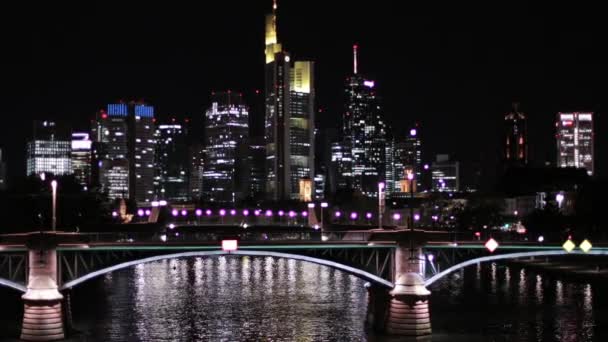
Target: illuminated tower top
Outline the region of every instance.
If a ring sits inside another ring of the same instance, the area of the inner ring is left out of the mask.
[[[276,18],[277,4],[276,0],[273,0],[273,9],[271,14],[266,15],[265,30],[265,50],[266,62],[267,64],[273,62],[275,54],[282,51],[281,44],[278,42],[276,24]]]
[[[353,46],[353,61],[354,73],[356,76],[357,72],[357,52],[358,46],[359,45],[355,44]]]

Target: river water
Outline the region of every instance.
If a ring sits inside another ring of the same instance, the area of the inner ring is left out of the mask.
[[[115,272],[83,284],[72,292],[74,324],[81,333],[72,339],[78,341],[399,341],[366,331],[364,323],[367,303],[367,294],[362,280],[326,267],[299,261],[268,257],[228,257],[175,259],[146,264]],[[433,285],[430,304],[435,341],[608,341],[608,285],[604,283],[575,283],[532,272],[521,267],[498,264],[480,264],[451,275]],[[17,293],[0,289],[0,338],[7,340],[17,335],[21,305]]]

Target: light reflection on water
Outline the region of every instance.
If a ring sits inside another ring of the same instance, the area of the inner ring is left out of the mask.
[[[141,265],[113,273],[84,284],[72,293],[73,310],[77,327],[86,332],[75,340],[85,341],[375,341],[398,341],[366,332],[364,325],[368,297],[362,280],[333,269],[300,261],[268,257],[231,257],[173,259]],[[608,341],[608,286],[604,284],[573,283],[565,280],[559,280],[518,267],[496,263],[476,265],[451,275],[433,285],[430,306],[435,341]],[[18,295],[0,289],[0,301],[3,305],[0,315],[0,340],[7,336],[16,336],[19,319],[10,314],[22,308]]]

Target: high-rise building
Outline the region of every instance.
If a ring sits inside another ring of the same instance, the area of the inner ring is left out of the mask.
[[[526,115],[519,110],[519,103],[514,103],[511,111],[504,116],[505,136],[504,154],[503,156],[506,166],[510,167],[525,166],[528,161],[528,155]]]
[[[202,197],[207,201],[225,203],[235,203],[245,198],[249,192],[249,173],[248,160],[249,112],[248,108],[244,103],[240,94],[228,91],[213,94],[211,107],[206,111],[205,130],[205,165],[203,175],[203,188]]]
[[[0,191],[4,190],[8,187],[7,186],[6,164],[3,158],[3,152],[1,148],[0,149]]]
[[[132,101],[127,103],[108,104],[107,111],[100,111],[92,129],[93,141],[93,158],[97,163],[96,168],[99,168],[99,181],[103,192],[108,192],[109,199],[124,198],[129,198],[139,203],[151,202],[154,197],[154,158],[155,150],[154,127],[154,108],[146,103]],[[111,175],[102,173],[111,171]],[[126,175],[126,179],[119,178]],[[117,184],[109,184],[113,181]],[[126,185],[127,191],[123,191]],[[109,189],[121,189],[114,191]]]
[[[189,146],[189,175],[188,179],[189,183],[189,195],[190,199],[198,200],[201,196],[202,192],[202,188],[204,168],[204,160],[205,150],[203,144],[197,143]]]
[[[184,125],[172,123],[174,124],[162,124],[157,126],[155,135],[156,145],[156,151],[155,156],[156,160],[155,191],[155,198],[173,202],[187,201],[191,198],[189,191],[189,175],[190,171],[189,158],[189,152],[187,142],[187,129]]]
[[[331,160],[332,192],[348,190],[352,189],[352,164],[351,151],[342,141],[332,143],[331,148]]]
[[[354,55],[354,73],[346,80],[346,107],[343,119],[343,126],[344,148],[351,150],[352,166],[352,179],[353,188],[365,195],[373,197],[377,196],[378,183],[385,180],[386,172],[385,168],[386,158],[386,126],[384,122],[378,97],[375,89],[376,83],[372,80],[368,80],[358,73],[357,66],[357,52],[358,46],[354,45],[353,49]]]
[[[454,161],[450,161],[449,156],[441,154],[436,156],[436,161],[432,163],[431,167],[432,177],[432,191],[437,192],[458,192],[460,189],[460,177],[459,162]]]
[[[86,188],[90,185],[91,169],[91,162],[92,142],[89,133],[77,132],[72,133],[71,150],[72,166],[74,175],[77,181]]]
[[[71,145],[69,130],[53,121],[34,121],[33,140],[29,141],[27,145],[27,166],[26,175],[39,175],[42,173],[49,173],[57,176],[72,174]]]
[[[422,171],[421,148],[421,141],[419,135],[419,128],[414,126],[404,138],[400,137],[393,140],[393,158],[392,163],[388,163],[388,155],[387,158],[387,170],[392,169],[393,188],[389,190],[389,174],[387,171],[387,191],[397,194],[400,193],[409,193],[410,182],[408,179],[408,174],[413,172],[414,176],[413,187],[412,191],[417,192],[422,190]]]
[[[257,200],[260,200],[264,198],[266,181],[265,174],[266,147],[263,143],[263,139],[252,139],[249,147],[250,183],[250,197]]]
[[[580,112],[568,113],[560,113],[557,114],[557,123],[556,121],[557,133],[556,137],[557,143],[557,167],[569,167],[584,168],[591,177],[594,173],[594,162],[593,113],[589,112],[579,113]]]
[[[269,199],[275,200],[298,199],[300,195],[299,183],[303,179],[313,179],[314,173],[314,63],[309,61],[298,61],[292,62],[289,53],[283,50],[277,38],[276,21],[277,4],[275,0],[272,13],[266,16],[265,54],[266,58],[265,73],[265,121],[266,159],[266,189]]]

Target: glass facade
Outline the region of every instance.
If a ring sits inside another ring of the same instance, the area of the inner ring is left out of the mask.
[[[34,129],[33,140],[27,143],[27,156],[26,175],[38,175],[42,173],[47,173],[57,175],[68,175],[73,173],[71,154],[71,142],[69,138],[68,130],[51,121],[34,121]]]
[[[594,173],[594,162],[593,113],[589,112],[583,113],[573,112],[575,113],[558,113],[556,122],[557,132],[556,138],[557,142],[557,163],[558,167],[568,167],[585,168],[591,177]]]
[[[459,173],[459,163],[450,161],[448,155],[437,155],[436,162],[432,163],[431,169],[432,175],[432,190],[435,192],[457,192],[460,190]]]
[[[163,199],[172,202],[188,201],[190,197],[188,184],[189,178],[188,152],[187,139],[187,132],[186,127],[178,124],[171,124],[169,125],[159,125],[156,130],[155,136],[156,144],[156,154],[155,152],[156,163],[155,190],[157,199]]]
[[[71,149],[71,153],[73,172],[76,179],[80,184],[86,187],[90,185],[91,169],[91,162],[92,142],[88,133],[72,133]]]
[[[265,165],[266,151],[265,146],[260,142],[252,142],[249,147],[250,169],[250,197],[257,200],[263,199],[265,191]]]
[[[222,92],[213,94],[211,108],[206,112],[205,121],[205,165],[203,173],[203,189],[202,196],[205,201],[225,203],[235,203],[245,198],[249,192],[249,174],[248,159],[249,111],[247,106],[243,103],[241,95],[229,92]]]

